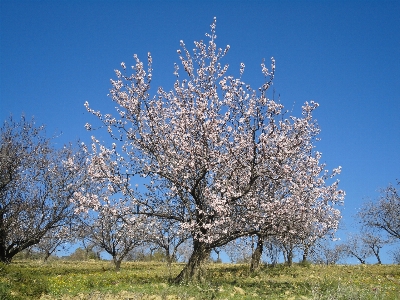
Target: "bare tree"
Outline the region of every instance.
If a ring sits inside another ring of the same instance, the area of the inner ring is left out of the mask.
[[[11,117],[3,123],[0,134],[0,261],[9,263],[16,254],[27,248],[39,243],[43,237],[51,231],[58,232],[57,228],[68,227],[73,217],[73,205],[70,201],[77,190],[84,187],[89,183],[86,173],[86,154],[79,149],[75,150],[70,146],[65,146],[61,149],[55,149],[50,144],[51,140],[45,137],[44,126],[36,126],[34,120],[28,121],[23,115],[20,120],[16,121]]]
[[[389,184],[386,188],[381,191],[381,195],[377,201],[373,202],[369,202],[364,205],[359,213],[359,216],[364,227],[376,229],[381,230],[386,233],[393,238],[400,239],[400,197],[398,189],[394,185]],[[400,185],[400,181],[398,181],[396,185]]]
[[[344,246],[341,244],[337,244],[333,245],[328,239],[321,240],[312,247],[310,256],[312,261],[316,263],[324,264],[328,265],[332,264],[336,264],[339,260],[345,257],[346,253]]]
[[[347,238],[347,240],[344,245],[344,251],[350,256],[352,256],[358,259],[361,264],[365,264],[366,263],[366,259],[372,255],[373,255],[372,249],[365,242],[365,241],[364,237],[360,234],[349,234]]]
[[[392,253],[393,261],[395,264],[399,264],[400,266],[400,248],[395,249]]]
[[[376,258],[378,264],[382,264],[380,256],[380,251],[385,245],[389,244],[393,240],[385,238],[378,234],[376,234],[369,232],[362,232],[361,239],[365,246],[371,250],[373,254]]]

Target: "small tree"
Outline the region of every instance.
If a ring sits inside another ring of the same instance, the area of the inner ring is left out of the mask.
[[[397,249],[392,252],[393,261],[395,264],[399,264],[400,266],[400,248]]]
[[[271,263],[272,266],[274,266],[278,263],[280,254],[282,253],[282,251],[279,246],[278,243],[274,237],[268,237],[264,242],[264,246],[266,250],[265,252],[267,257]]]
[[[98,259],[97,253],[92,250],[91,251],[87,251],[87,249],[84,249],[80,247],[78,247],[74,252],[67,257],[69,260],[76,261],[86,261],[90,259]]]
[[[144,243],[148,233],[146,230],[145,218],[133,218],[127,219],[126,216],[116,215],[113,207],[103,207],[97,212],[95,217],[89,215],[82,219],[82,225],[85,229],[86,239],[112,256],[116,271],[120,270],[121,263],[130,251]]]
[[[369,228],[381,230],[390,236],[396,239],[400,239],[400,197],[398,189],[393,185],[389,184],[390,185],[381,191],[381,195],[377,201],[373,202],[369,202],[365,204],[359,212],[359,216],[364,227]],[[400,181],[398,181],[396,185],[400,185]]]
[[[253,250],[254,252],[253,246],[252,239],[248,237],[242,237],[244,238],[239,238],[235,240],[228,243],[222,247],[221,248],[227,255],[232,263],[246,263],[250,262],[252,254]]]
[[[358,234],[353,234],[355,235],[350,234],[349,236],[348,234],[347,240],[344,245],[344,251],[350,256],[352,256],[358,259],[361,264],[365,264],[366,263],[366,259],[372,255],[373,253],[371,247],[368,246],[365,242],[365,240],[363,236]]]
[[[378,264],[382,264],[380,256],[380,251],[385,245],[390,243],[392,241],[389,239],[387,239],[377,234],[376,234],[369,232],[365,232],[363,233],[362,234],[361,239],[365,246],[371,250],[373,254],[376,258]]]
[[[58,227],[48,231],[41,239],[39,243],[33,247],[43,254],[43,259],[45,263],[50,256],[54,254],[60,247],[71,241],[71,233],[69,228],[65,227]]]
[[[311,260],[316,263],[324,264],[328,265],[332,264],[336,264],[340,259],[344,258],[346,254],[346,250],[342,244],[337,244],[333,245],[329,240],[325,239],[321,240],[312,247],[311,252]]]
[[[165,220],[162,219],[154,221],[154,227],[153,234],[149,236],[149,240],[156,245],[165,251],[165,257],[169,268],[172,262],[176,260],[179,248],[181,246],[188,240],[189,236],[188,232],[183,232],[179,230],[179,225],[176,221],[170,220]]]

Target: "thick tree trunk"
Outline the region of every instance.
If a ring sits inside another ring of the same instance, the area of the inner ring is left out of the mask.
[[[253,272],[259,269],[261,258],[263,251],[263,240],[262,236],[258,235],[258,238],[256,247],[253,253],[252,254],[250,267],[250,271]]]
[[[3,264],[7,264],[11,263],[12,258],[7,256],[4,250],[3,252],[3,249],[0,249],[1,253],[0,254],[0,262],[5,263]]]
[[[20,252],[38,243],[39,243],[40,239],[36,238],[29,240],[25,242],[21,245],[17,247],[11,248],[13,247],[7,247],[5,243],[5,238],[0,237],[0,262],[7,264],[11,263],[13,257]]]
[[[289,249],[287,253],[287,264],[288,266],[292,266],[293,262],[293,253],[292,249]]]
[[[121,261],[123,260],[117,260],[115,257],[113,260],[115,267],[115,269],[116,271],[120,271]]]
[[[193,252],[187,264],[177,277],[174,279],[174,283],[177,283],[193,281],[201,281],[204,279],[205,271],[203,268],[205,262],[211,253],[211,249],[206,245],[208,244],[198,242],[194,242]]]
[[[46,251],[44,255],[43,261],[46,262],[47,262],[49,257],[50,257],[52,253],[48,251]]]

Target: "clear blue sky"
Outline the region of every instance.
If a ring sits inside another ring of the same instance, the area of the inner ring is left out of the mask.
[[[256,88],[262,80],[260,65],[262,58],[276,57],[276,76],[274,87],[282,102],[287,108],[299,112],[303,101],[316,100],[320,105],[315,115],[323,131],[316,149],[323,153],[323,160],[330,170],[340,165],[343,169],[340,186],[347,194],[343,211],[345,228],[351,231],[353,216],[364,200],[378,196],[377,190],[400,176],[400,1],[17,1],[0,0],[0,116],[1,122],[11,114],[18,118],[23,111],[27,116],[35,116],[37,123],[46,124],[48,135],[63,134],[57,140],[60,144],[78,139],[89,142],[90,133],[85,131],[83,124],[96,122],[86,111],[83,104],[87,100],[93,108],[111,112],[114,105],[107,96],[110,87],[109,80],[123,60],[128,65],[133,63],[132,54],[137,53],[144,61],[149,50],[153,55],[153,92],[160,84],[169,91],[174,80],[173,63],[179,61],[176,52],[182,39],[191,50],[194,40],[204,39],[214,16],[217,17],[217,45],[222,48],[228,44],[232,47],[224,62],[229,62],[231,73],[238,75],[240,61],[246,64],[244,80]]]

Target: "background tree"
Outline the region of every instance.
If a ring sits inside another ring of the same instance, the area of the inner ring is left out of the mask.
[[[266,262],[270,261],[271,265],[274,266],[278,263],[280,255],[282,254],[282,252],[275,238],[272,236],[273,237],[269,237],[264,241],[265,253],[267,258]]]
[[[393,261],[395,264],[399,264],[400,266],[400,248],[395,249],[392,253]]]
[[[145,242],[148,235],[146,229],[145,218],[139,218],[141,217],[125,219],[126,215],[118,215],[112,210],[115,208],[106,206],[101,208],[96,214],[96,217],[92,216],[82,219],[82,226],[85,227],[86,239],[112,256],[113,262],[117,271],[120,270],[121,263],[128,253]]]
[[[188,232],[183,232],[179,230],[179,225],[176,221],[165,219],[154,220],[154,227],[153,234],[149,236],[149,241],[153,243],[165,251],[165,255],[168,266],[170,266],[172,262],[177,260],[178,251],[181,246],[188,240],[189,236]]]
[[[362,232],[361,235],[362,242],[371,250],[373,255],[376,257],[377,261],[378,264],[382,264],[380,256],[380,250],[386,245],[390,243],[391,243],[391,239],[389,239],[385,238],[378,234],[370,232]]]
[[[102,249],[97,246],[94,242],[89,239],[88,238],[89,234],[85,234],[84,228],[80,228],[80,232],[79,239],[78,239],[81,243],[82,247],[86,253],[86,260],[90,258],[88,257],[92,257],[93,259],[93,253],[97,254],[96,255],[95,259],[101,260],[101,253]]]
[[[95,259],[95,260],[99,259],[98,255],[95,251],[91,250],[92,251],[87,251],[87,249],[84,249],[80,247],[78,247],[75,251],[68,256],[67,257],[68,260],[77,261],[86,261],[90,259]]]
[[[259,229],[257,246],[252,256],[251,270],[255,270],[258,266],[262,254],[263,236],[275,236],[275,241],[279,243],[285,257],[285,261],[288,265],[292,265],[294,253],[296,249],[303,248],[303,260],[305,260],[308,254],[308,249],[319,239],[323,238],[328,235],[333,235],[337,229],[341,218],[340,211],[334,207],[330,201],[330,196],[324,199],[321,195],[333,195],[336,190],[336,183],[331,186],[326,186],[325,182],[340,172],[340,167],[331,174],[324,170],[325,165],[308,165],[309,161],[319,162],[320,156],[319,152],[313,153],[311,149],[305,149],[292,156],[285,166],[290,169],[292,173],[290,177],[278,182],[275,187],[270,183],[270,198],[273,199],[273,205],[269,206],[270,213],[275,212],[273,218],[269,218]],[[273,227],[274,222],[280,225]]]
[[[34,246],[34,249],[43,254],[43,260],[46,262],[50,256],[54,254],[60,247],[64,246],[68,243],[73,241],[70,228],[63,226],[65,227],[57,227],[49,231],[41,238],[39,243]]]
[[[366,263],[366,259],[372,255],[373,255],[373,252],[370,246],[367,245],[363,236],[359,234],[350,234],[347,236],[347,240],[344,245],[344,251],[350,256],[352,256],[358,259],[361,264],[365,264]]]
[[[398,189],[394,185],[389,184],[386,188],[381,191],[381,195],[377,201],[373,202],[369,202],[364,205],[359,212],[359,216],[361,220],[362,225],[367,228],[377,229],[382,231],[392,237],[396,239],[400,239],[400,198]],[[400,181],[398,181],[396,185],[400,185]]]
[[[345,249],[343,244],[334,244],[327,239],[322,239],[311,248],[310,255],[311,260],[315,263],[330,265],[331,264],[336,264],[340,260],[346,257],[347,253]]]
[[[43,237],[51,231],[56,232],[57,228],[68,227],[73,217],[73,205],[71,201],[73,195],[78,189],[86,187],[90,183],[86,173],[86,155],[81,149],[76,150],[69,146],[65,146],[61,149],[55,149],[50,144],[51,140],[45,137],[44,126],[35,126],[34,120],[27,121],[23,115],[20,120],[16,121],[11,117],[3,123],[0,134],[0,261],[9,263],[17,253],[40,242]]]
[[[282,185],[291,183],[294,175],[320,172],[319,154],[309,155],[319,129],[312,117],[312,112],[318,105],[313,102],[304,104],[301,117],[286,117],[281,104],[267,98],[266,93],[272,82],[276,63],[272,60],[271,71],[262,63],[261,68],[266,80],[257,92],[241,80],[245,66],[241,64],[240,77],[226,76],[228,65],[222,66],[220,61],[229,50],[229,45],[224,50],[216,48],[215,20],[205,42],[195,42],[195,48],[192,55],[181,40],[182,50],[177,51],[185,73],[180,80],[179,66],[175,64],[175,73],[178,77],[170,93],[159,87],[156,96],[150,97],[149,92],[152,75],[152,57],[148,54],[148,71],[136,56],[132,74],[126,76],[126,65],[122,63],[123,72],[116,71],[117,79],[112,81],[111,98],[118,105],[116,116],[101,113],[92,109],[85,103],[87,110],[97,116],[114,139],[122,142],[108,150],[94,138],[93,147],[93,160],[98,161],[94,167],[106,169],[107,178],[122,194],[133,202],[132,210],[141,209],[136,213],[178,222],[181,230],[185,230],[190,234],[193,245],[193,252],[187,265],[177,277],[176,282],[202,278],[201,265],[209,256],[213,248],[222,246],[240,237],[258,233],[260,226],[267,226],[277,230],[279,226],[279,216],[287,215],[285,206],[280,206],[283,211],[276,211],[274,191],[284,192]],[[333,205],[342,199],[343,193],[337,189],[337,183],[326,187],[322,176],[318,179],[320,200]],[[131,186],[131,181],[135,181],[135,175],[146,178],[146,184],[137,190]],[[302,157],[302,164],[294,165],[291,160],[300,161]],[[270,189],[270,185],[279,189]]]
[[[244,238],[239,238],[228,243],[222,247],[221,248],[227,255],[232,263],[249,263],[251,259],[252,254],[254,250],[251,238],[247,237],[242,237]]]

